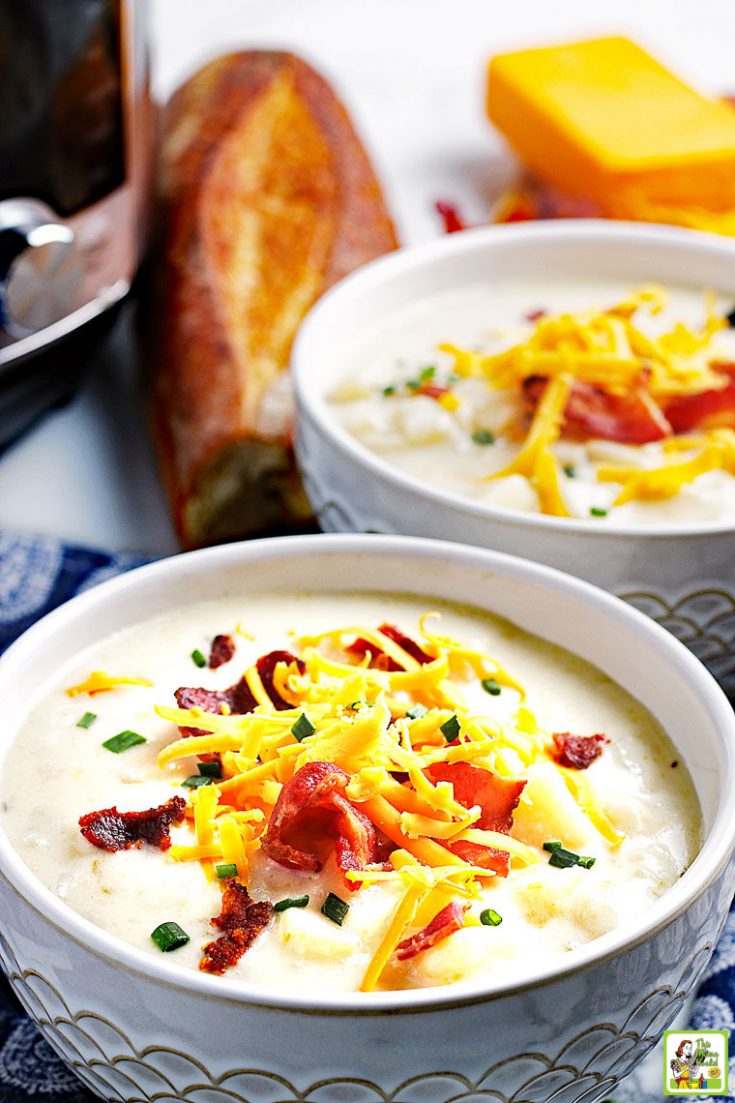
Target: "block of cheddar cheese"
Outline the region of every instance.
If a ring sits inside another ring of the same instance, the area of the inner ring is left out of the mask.
[[[702,207],[717,211],[735,206],[735,111],[723,102],[707,98],[674,75],[633,42],[621,37],[609,37],[554,47],[530,49],[496,56],[490,61],[487,106],[489,116],[525,164],[539,178],[569,194],[632,210],[643,200],[650,203]]]

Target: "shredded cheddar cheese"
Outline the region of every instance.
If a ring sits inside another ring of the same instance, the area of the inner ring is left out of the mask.
[[[504,829],[489,829],[482,797],[485,776],[495,785],[514,787],[533,765],[543,761],[606,846],[616,847],[623,837],[609,820],[589,779],[549,762],[551,739],[527,704],[524,685],[491,655],[439,632],[434,613],[421,617],[415,641],[358,625],[298,638],[299,662],[276,662],[270,680],[260,677],[257,665],[248,666],[243,676],[256,704],[244,715],[157,705],[161,719],[201,734],[174,739],[157,755],[160,768],[167,770],[194,756],[219,755],[222,778],[191,790],[188,812],[194,839],[186,846],[175,840],[169,855],[176,862],[199,862],[207,879],[216,881],[215,863],[228,866],[246,888],[280,796],[302,770],[324,763],[338,771],[344,796],[394,848],[387,863],[343,870],[346,881],[357,889],[382,882],[399,882],[403,891],[363,977],[362,991],[374,990],[408,928],[420,931],[453,899],[470,904],[489,881],[542,861],[546,854]],[[511,698],[511,718],[500,722],[477,711],[477,697],[488,677]],[[457,769],[479,799],[470,799],[440,775]],[[554,792],[537,785],[534,799],[539,816]],[[554,400],[557,416],[563,402],[559,393]],[[467,705],[474,684],[474,708]],[[562,376],[551,386],[566,385]]]
[[[68,696],[73,697],[85,694],[92,696],[101,693],[111,691],[122,686],[142,686],[149,687],[153,685],[148,679],[124,676],[110,675],[100,671],[94,671],[82,683],[69,687],[65,691]]]

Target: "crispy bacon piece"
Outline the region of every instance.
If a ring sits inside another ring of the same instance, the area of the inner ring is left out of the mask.
[[[494,871],[497,875],[503,878],[507,877],[510,871],[510,853],[505,850],[470,841],[461,840],[452,843],[451,841],[445,844],[450,851],[471,865]]]
[[[175,698],[180,709],[191,709],[197,707],[206,712],[217,714],[221,713],[223,704],[229,708],[230,713],[239,715],[249,713],[257,707],[257,702],[244,677],[233,685],[223,690],[213,690],[200,687],[181,687],[175,691]],[[280,711],[294,707],[290,703],[286,702],[274,688],[273,677],[275,666],[281,661],[288,663],[295,662],[302,673],[305,668],[302,661],[288,651],[273,651],[257,659],[256,667],[264,687],[275,708]],[[181,737],[188,737],[207,734],[202,728],[180,726]],[[229,637],[216,637],[216,639],[229,639]]]
[[[564,413],[564,435],[582,438],[596,438],[631,444],[643,444],[664,439],[672,434],[672,425],[644,386],[633,387],[625,396],[613,395],[602,388],[575,380]],[[544,376],[531,376],[523,382],[523,394],[531,410],[535,410],[548,382]]]
[[[171,847],[170,830],[172,825],[182,823],[185,815],[186,802],[181,796],[175,796],[163,805],[143,811],[119,812],[115,806],[83,815],[78,822],[83,836],[96,847],[112,852],[128,849],[134,846],[141,847],[144,842],[165,851]]]
[[[479,828],[508,834],[512,825],[512,817],[526,782],[509,780],[499,777],[484,769],[465,763],[436,763],[427,768],[427,774],[432,782],[447,781],[453,783],[455,799],[465,807],[481,806],[481,815],[475,826]],[[492,870],[499,876],[507,878],[510,868],[510,855],[508,851],[479,843],[459,840],[454,842],[450,841],[443,843],[450,851],[473,865]]]
[[[220,634],[213,639],[208,660],[208,665],[209,669],[217,669],[231,660],[236,652],[235,643],[230,635]]]
[[[558,765],[579,770],[587,769],[592,762],[601,754],[605,743],[609,741],[605,735],[600,733],[589,736],[581,736],[568,733],[553,733],[554,748],[550,755]]]
[[[363,637],[358,637],[347,646],[346,650],[351,654],[361,659],[369,652],[371,656],[370,668],[388,671],[399,671],[403,669],[395,660],[390,657],[381,649]]]
[[[431,656],[426,653],[415,641],[400,630],[397,626],[386,623],[379,625],[379,630],[386,636],[396,643],[408,654],[421,664],[424,665],[433,661]]]
[[[222,705],[227,705],[231,714],[243,714],[253,711],[258,704],[243,677],[239,682],[224,690],[212,690],[201,687],[181,687],[174,692],[178,708],[185,709],[199,708],[208,713],[220,714]],[[205,730],[193,727],[180,726],[179,731],[183,738],[207,734]]]
[[[371,668],[389,671],[399,671],[404,669],[401,665],[374,644],[362,637],[357,637],[347,648],[348,652],[362,658],[367,652],[371,653]],[[423,665],[434,661],[415,641],[395,625],[384,623],[379,626],[379,631],[396,643],[408,654]]]
[[[305,672],[305,666],[303,662],[290,652],[285,650],[274,650],[261,657],[257,660],[256,667],[264,687],[276,710],[281,711],[293,708],[293,704],[285,700],[276,690],[274,686],[274,673],[276,665],[280,662],[287,664],[295,663],[300,673]]]
[[[716,370],[728,377],[728,384],[721,389],[704,391],[698,394],[677,396],[669,400],[663,409],[675,433],[686,433],[698,428],[704,429],[723,427],[735,428],[735,364],[721,362],[710,365]]]
[[[450,393],[450,388],[438,385],[425,383],[418,387],[414,393],[437,400],[445,395]]]
[[[435,203],[435,209],[443,221],[444,232],[448,234],[462,231],[467,228],[466,222],[460,215],[458,208],[455,204],[446,201],[440,200]]]
[[[453,900],[439,912],[426,927],[412,936],[398,943],[395,953],[398,960],[406,960],[435,945],[453,933],[462,928],[464,912],[467,906]]]
[[[228,968],[235,965],[270,921],[273,913],[273,905],[268,901],[255,902],[250,897],[246,887],[236,881],[229,881],[223,894],[221,914],[211,920],[211,924],[225,933],[204,946],[199,968],[207,972],[221,974]]]
[[[290,868],[318,871],[333,847],[338,866],[343,872],[362,869],[368,864],[383,860],[381,842],[371,821],[343,795],[350,776],[337,765],[326,762],[312,762],[305,765],[283,786],[269,821],[267,830],[261,841],[262,849],[275,861]],[[355,889],[360,886],[347,881],[348,888]]]
[[[455,800],[468,809],[478,805],[482,809],[481,815],[475,826],[479,828],[509,834],[512,824],[513,812],[517,806],[527,781],[501,778],[487,770],[467,763],[436,763],[428,767],[426,772],[432,782],[447,781],[453,783]]]

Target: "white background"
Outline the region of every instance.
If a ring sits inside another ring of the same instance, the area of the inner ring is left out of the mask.
[[[221,53],[250,46],[290,48],[312,62],[331,80],[348,107],[374,161],[404,244],[422,240],[441,232],[431,206],[437,198],[454,199],[469,218],[481,221],[513,165],[484,117],[484,76],[488,56],[500,50],[608,33],[628,33],[694,83],[709,92],[735,90],[735,0],[434,0],[141,0],[151,6],[154,93],[161,100],[203,62]],[[143,394],[127,318],[93,365],[87,382],[71,405],[48,416],[0,458],[0,528],[53,534],[106,549],[165,555],[176,547],[146,432]]]

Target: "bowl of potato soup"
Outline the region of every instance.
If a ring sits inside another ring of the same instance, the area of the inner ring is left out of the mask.
[[[458,540],[527,557],[574,573],[626,599],[673,631],[703,659],[729,692],[735,692],[735,398],[735,253],[728,239],[671,228],[588,221],[492,227],[457,234],[380,259],[342,282],[311,311],[294,345],[293,366],[299,415],[297,451],[309,495],[324,530],[394,532]]]
[[[442,1103],[484,1095],[581,1103],[603,1098],[656,1041],[691,992],[712,951],[733,894],[735,718],[721,690],[689,651],[652,621],[599,589],[538,564],[467,546],[405,537],[334,535],[259,541],[177,556],[99,586],[39,622],[0,659],[0,691],[6,712],[0,747],[0,959],[14,989],[51,1044],[98,1095],[132,1101],[198,1097],[247,1103],[305,1099]]]

